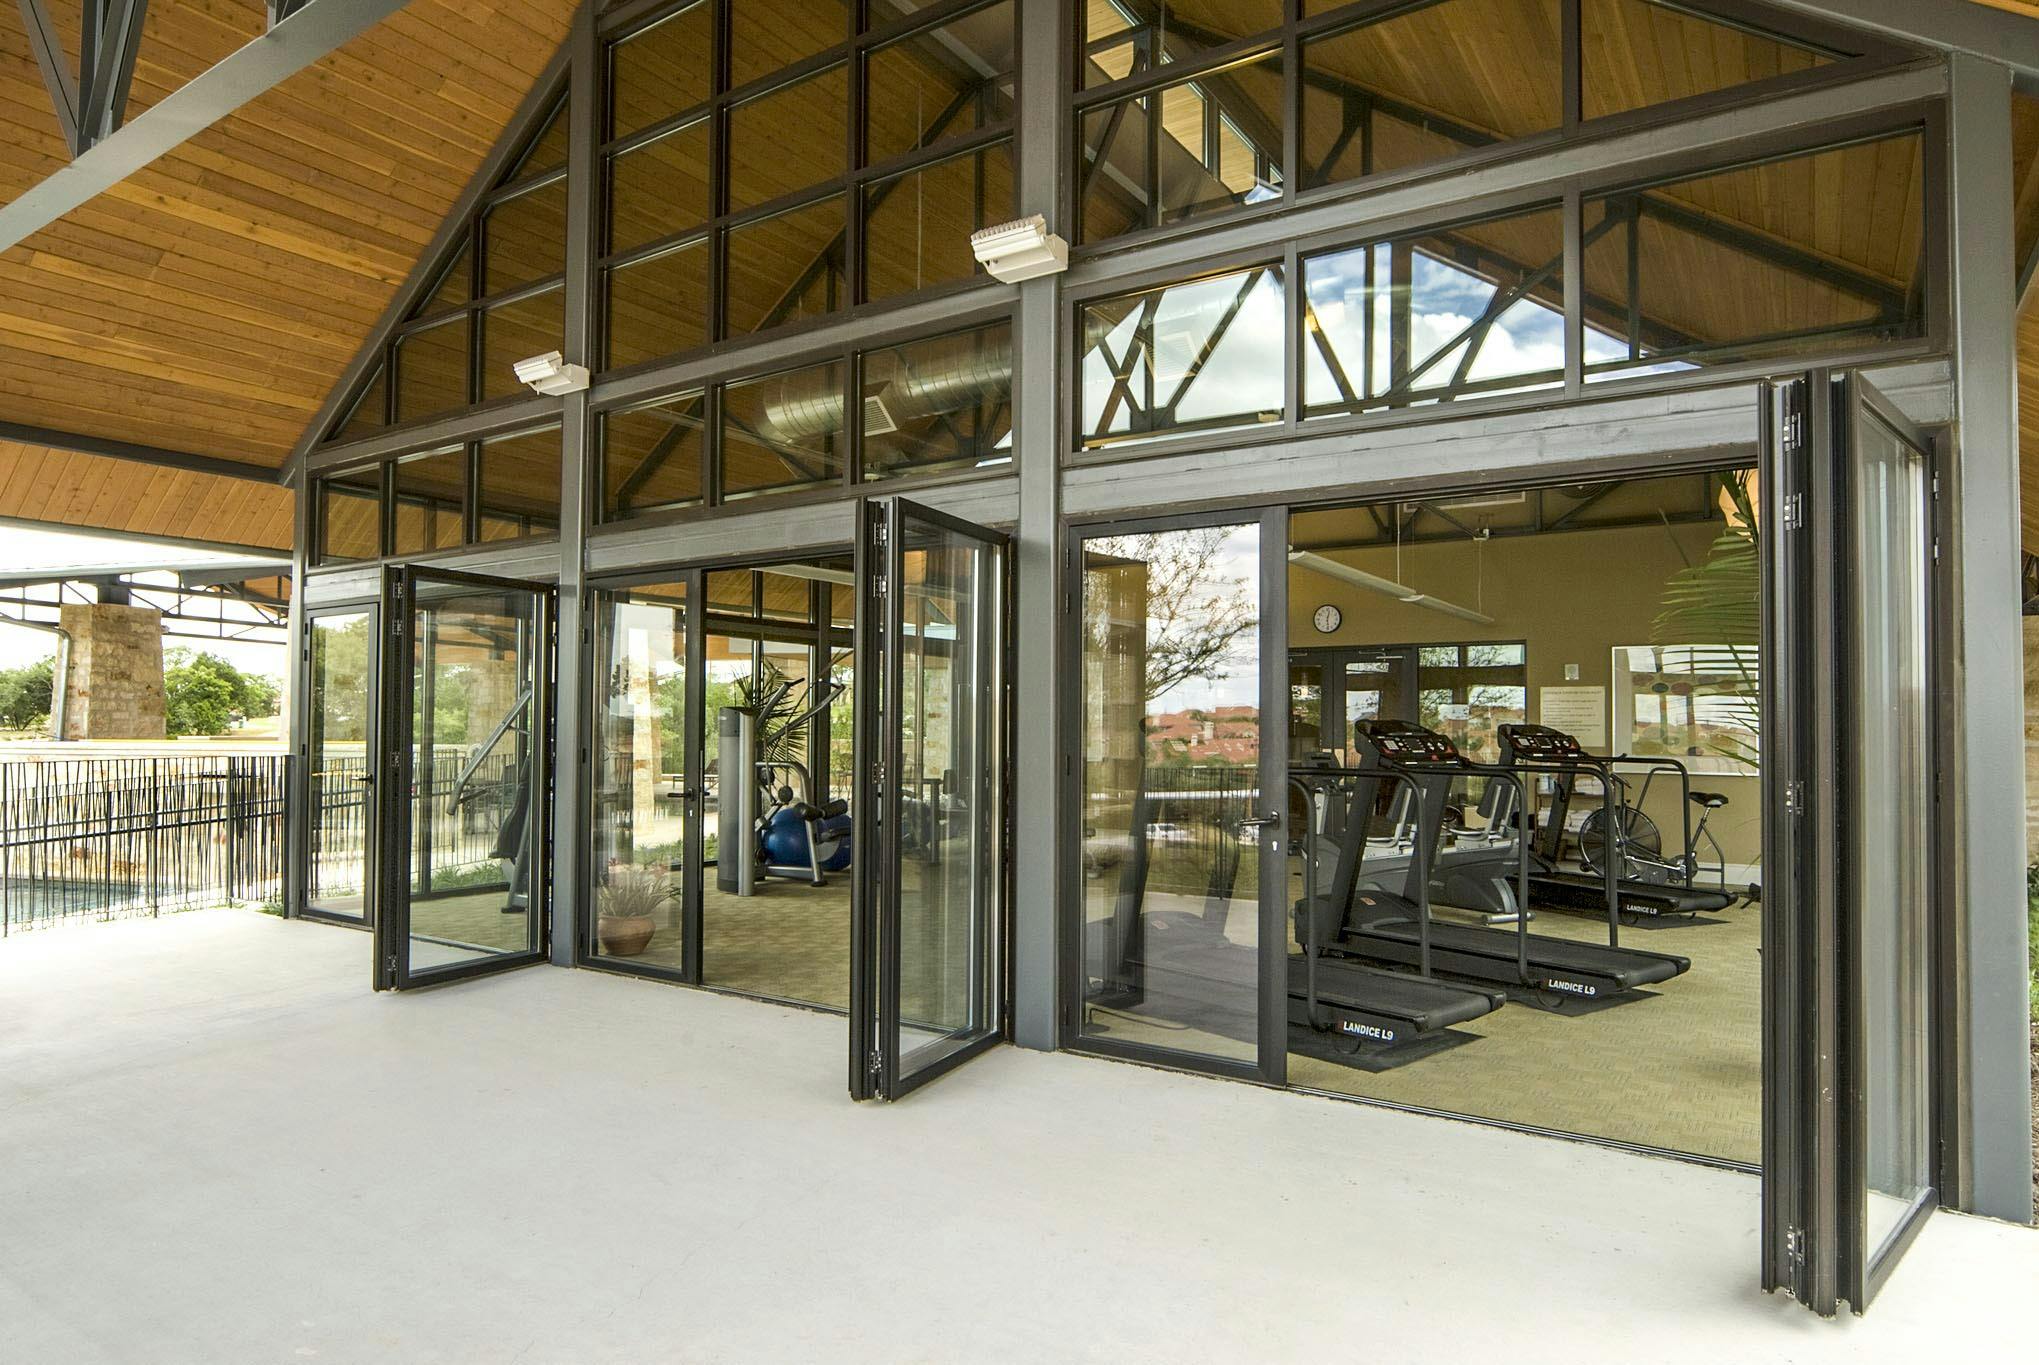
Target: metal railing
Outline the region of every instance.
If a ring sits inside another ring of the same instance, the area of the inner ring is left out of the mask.
[[[212,755],[0,760],[0,936],[69,919],[107,919],[237,901],[274,900],[282,894],[288,757],[271,754],[243,756]]]
[[[517,797],[518,765],[513,753],[491,753],[466,772],[472,760],[464,746],[433,751],[428,767],[420,763],[411,822],[414,895],[507,883],[495,846]],[[310,904],[341,902],[361,895],[365,884],[370,813],[366,755],[328,753],[311,777],[310,851],[306,893]]]

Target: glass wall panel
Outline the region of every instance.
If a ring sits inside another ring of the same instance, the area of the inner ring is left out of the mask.
[[[1281,268],[1271,265],[1087,304],[1082,310],[1082,350],[1078,371],[1084,445],[1094,447],[1176,431],[1222,428],[1279,421],[1284,409],[1284,294]]]
[[[566,178],[562,176],[492,206],[483,219],[484,294],[494,294],[561,273],[565,267],[566,233],[568,199]]]
[[[564,288],[557,287],[491,308],[480,314],[483,329],[482,392],[483,400],[523,393],[526,387],[516,378],[514,366],[519,361],[562,349],[564,333]]]
[[[478,499],[481,541],[494,541],[557,533],[562,482],[560,435],[557,426],[534,432],[487,441],[481,447]]]
[[[969,237],[980,228],[1012,220],[1015,214],[1011,144],[1002,143],[865,187],[865,295],[868,300],[881,299],[932,285],[974,278],[978,272]]]
[[[1581,40],[1583,116],[1590,119],[1815,69],[1834,60],[1834,56],[1745,26],[1725,23],[1660,0],[1581,0]]]
[[[683,874],[689,854],[685,836],[688,781],[685,762],[686,652],[686,583],[674,582],[640,586],[604,596],[598,612],[598,693],[594,710],[596,775],[592,819],[596,913],[595,956],[651,963],[678,971],[683,965],[685,918],[682,910]]]
[[[469,399],[471,321],[464,313],[448,321],[408,333],[397,340],[394,353],[397,378],[396,420],[404,422],[442,414],[468,405]]]
[[[866,57],[866,164],[913,151],[932,148],[947,140],[1012,117],[1012,76],[1015,54],[1014,12],[1011,0],[1000,3],[877,48]]]
[[[375,368],[373,376],[362,390],[347,418],[336,434],[336,439],[347,440],[365,436],[383,428],[385,424],[387,397],[386,371],[379,363]]]
[[[862,357],[862,476],[865,480],[1007,462],[1011,459],[1011,331],[1008,323],[975,331],[867,353]]]
[[[1302,188],[1437,162],[1471,149],[1556,128],[1562,121],[1561,0],[1441,0],[1303,45]]]
[[[839,195],[820,202],[730,230],[726,237],[727,334],[745,334],[834,311],[844,304],[844,201]]]
[[[472,256],[468,248],[467,235],[463,232],[461,244],[426,298],[413,312],[412,316],[420,318],[434,316],[464,305],[471,300]]]
[[[603,501],[601,516],[606,520],[623,519],[652,510],[698,505],[703,500],[704,396],[697,392],[672,397],[652,406],[607,413],[600,418]]]
[[[846,376],[844,366],[834,362],[732,386],[724,389],[721,452],[721,492],[729,500],[768,491],[830,485],[843,479],[845,434],[844,409]]]
[[[1793,357],[1922,336],[1925,318],[1922,270],[1924,235],[1922,139],[1909,133],[1586,201],[1584,210],[1587,378],[1598,380],[1770,357]]]
[[[606,271],[604,278],[609,367],[624,367],[700,346],[709,339],[709,272],[711,251],[706,237]]]
[[[321,478],[318,485],[319,563],[330,564],[378,558],[381,553],[381,495],[382,473],[380,466]]]
[[[848,67],[841,64],[732,107],[729,115],[729,209],[735,212],[844,175],[847,145]]]
[[[465,498],[467,479],[467,448],[460,445],[398,461],[394,467],[395,508],[393,553],[400,556],[460,546],[465,538]]]
[[[1306,291],[1303,380],[1306,415],[1357,412],[1562,384],[1564,357],[1562,212],[1555,206],[1519,215],[1318,255],[1304,261]]]
[[[1081,237],[1093,242],[1140,227],[1178,222],[1278,196],[1282,178],[1282,63],[1278,52],[1153,93],[1084,112],[1081,133]]]
[[[1259,878],[1257,845],[1241,842],[1237,824],[1256,808],[1260,740],[1259,527],[1244,525],[1086,539],[1082,546],[1080,758],[1084,1036],[1252,1063],[1258,1056]],[[1182,644],[1192,639],[1209,646],[1209,666],[1183,668]]]
[[[519,181],[534,178],[565,167],[568,159],[570,140],[570,119],[567,99],[560,98],[542,129],[529,145],[506,180]]]
[[[702,0],[615,44],[610,48],[610,138],[623,137],[707,100],[712,92],[715,0]]]
[[[373,684],[371,614],[363,611],[309,617],[310,685],[307,757],[310,779],[309,861],[305,894],[308,911],[355,919],[365,918],[368,752]]]
[[[705,117],[613,157],[610,162],[608,251],[623,252],[705,223],[712,211],[709,168],[710,124]]]
[[[1165,2],[1126,4],[1113,0],[1079,0],[1078,8],[1083,54],[1078,81],[1083,88],[1101,84],[1167,63],[1193,60],[1207,50],[1276,28],[1282,23],[1286,6],[1282,0],[1228,0],[1227,4],[1196,0],[1186,4]]]
[[[844,0],[731,0],[731,84],[738,87],[848,40],[851,8]]]

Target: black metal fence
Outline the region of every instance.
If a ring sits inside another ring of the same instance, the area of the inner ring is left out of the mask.
[[[0,936],[70,918],[105,919],[229,902],[277,899],[283,890],[287,756],[174,755],[70,759],[0,760]]]
[[[507,883],[497,851],[498,836],[516,801],[520,776],[515,754],[490,754],[469,773],[464,749],[434,751],[427,769],[421,765],[412,814],[412,873],[415,890],[422,894],[461,887]],[[329,754],[313,774],[307,898],[313,905],[357,914],[366,876],[369,812],[366,756]]]

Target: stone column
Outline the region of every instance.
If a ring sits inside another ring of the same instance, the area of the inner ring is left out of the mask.
[[[61,683],[63,722],[59,738],[66,740],[161,740],[165,738],[165,696],[160,612],[151,608],[103,603],[63,605],[59,622],[69,637],[68,655]]]

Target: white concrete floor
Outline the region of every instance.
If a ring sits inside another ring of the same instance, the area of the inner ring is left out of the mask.
[[[11,1365],[321,1362],[1002,1361],[1321,1361],[1563,1357],[1637,1361],[2030,1360],[2039,1233],[1950,1215],[1936,1217],[1867,1319],[1825,1323],[1755,1289],[1757,1190],[1753,1179],[1558,1142],[1067,1056],[1000,1050],[895,1108],[847,1101],[842,1020],[586,972],[541,968],[416,995],[373,997],[361,933],[237,912],[43,931],[0,944],[0,1359]]]

